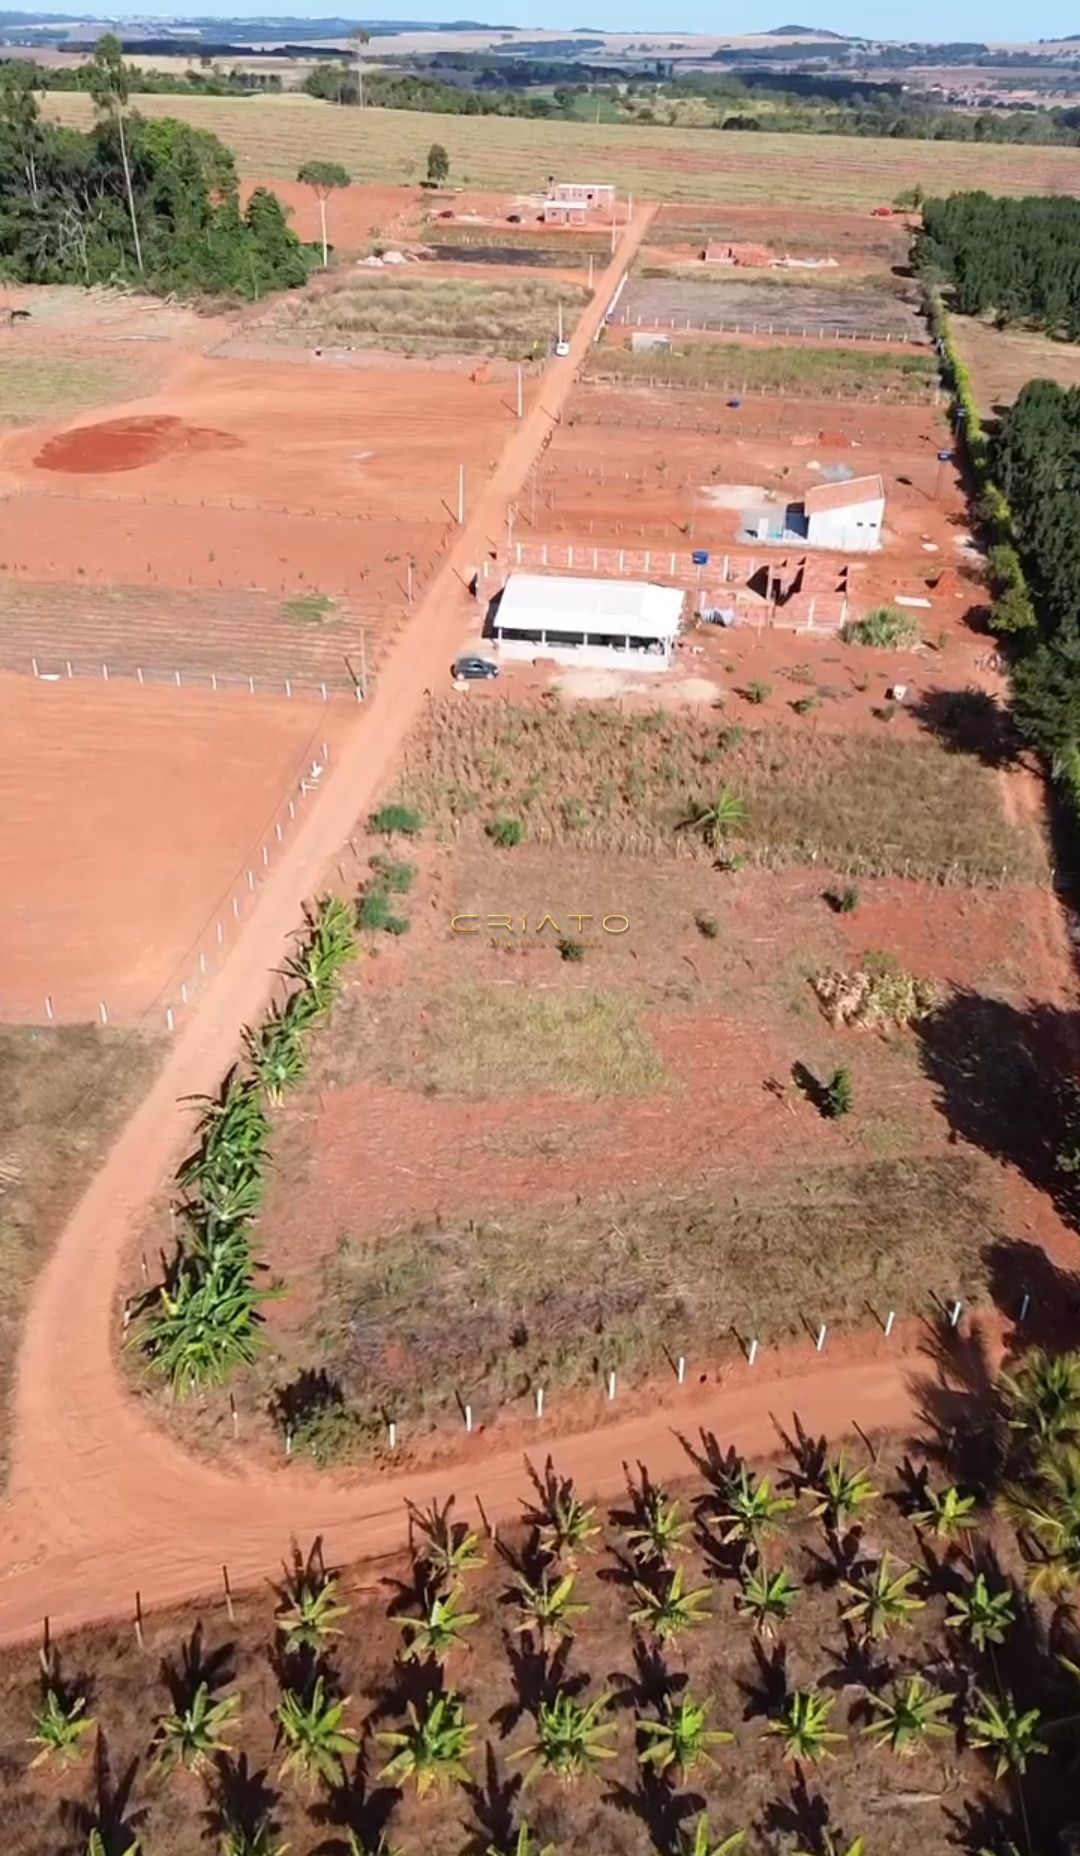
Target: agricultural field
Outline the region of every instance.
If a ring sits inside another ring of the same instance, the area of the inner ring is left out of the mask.
[[[567,338],[589,293],[584,288],[529,279],[474,280],[414,273],[406,276],[352,275],[336,279],[316,294],[281,298],[259,324],[259,333],[285,346],[311,347],[317,343],[382,350],[394,353],[460,352],[512,359],[535,359],[551,351],[561,313]]]
[[[1066,388],[1080,386],[1080,348],[1033,331],[1014,329],[999,329],[981,320],[950,314],[950,322],[957,349],[971,373],[977,401],[988,414],[1012,402],[1029,379],[1049,379]]]
[[[144,377],[136,364],[37,358],[0,354],[0,427],[26,425],[38,420],[74,414],[99,405],[138,397],[144,389]]]
[[[583,378],[600,376],[619,382],[673,382],[717,389],[739,388],[743,393],[764,390],[811,397],[874,398],[896,396],[909,403],[921,397],[931,402],[938,391],[938,370],[931,357],[901,352],[866,352],[848,347],[786,346],[766,340],[756,345],[673,336],[670,348],[635,352],[626,341],[616,339],[617,332],[590,352]]]
[[[1022,1427],[1051,1397],[1034,1360],[1009,1394],[944,1398],[928,1369],[927,1406],[909,1456],[872,1435],[836,1453],[785,1414],[777,1462],[752,1463],[709,1431],[686,1438],[681,1479],[664,1485],[646,1463],[625,1466],[626,1490],[600,1507],[549,1458],[536,1454],[521,1476],[523,1517],[493,1539],[465,1501],[411,1511],[411,1553],[371,1571],[335,1566],[323,1541],[293,1547],[278,1579],[251,1594],[145,1617],[139,1631],[107,1626],[47,1644],[43,1673],[32,1645],[7,1656],[0,1705],[0,1747],[8,1776],[6,1847],[11,1856],[70,1848],[71,1825],[178,1856],[196,1856],[210,1835],[228,1848],[459,1852],[696,1856],[857,1848],[863,1835],[884,1856],[905,1856],[915,1832],[928,1848],[1002,1849],[1019,1820],[1045,1844],[1068,1813],[1075,1742],[1074,1634],[1047,1599],[1028,1592],[1017,1532],[990,1505],[1006,1474],[1019,1479],[1015,1505],[1033,1505],[1053,1445],[1036,1446]],[[981,1477],[964,1489],[948,1423],[979,1418]]]
[[[694,249],[698,257],[708,243],[747,242],[766,245],[782,256],[836,259],[842,275],[865,271],[888,277],[895,268],[907,268],[911,233],[904,218],[872,219],[866,214],[827,208],[811,209],[772,205],[738,206],[664,205],[660,207],[649,231],[648,248],[673,254]],[[828,275],[809,273],[812,282],[819,285]],[[799,272],[790,272],[788,278],[798,278]]]
[[[243,174],[292,180],[314,147],[324,159],[342,162],[358,182],[383,185],[416,184],[424,176],[427,151],[434,140],[447,147],[453,184],[534,191],[553,170],[610,168],[636,197],[680,201],[774,202],[780,191],[789,203],[868,209],[917,183],[941,193],[968,187],[1019,195],[1036,192],[1080,192],[1075,152],[1065,148],[948,144],[759,133],[755,135],[513,119],[452,117],[408,111],[349,111],[302,97],[227,99],[141,95],[137,107],[147,116],[175,116],[216,133],[234,150]],[[84,127],[92,114],[88,97],[52,91],[43,97],[43,112],[56,121]]]
[[[807,284],[797,290],[768,278],[732,278],[730,272],[724,281],[706,278],[699,281],[636,277],[624,293],[614,319],[617,324],[647,328],[738,329],[764,335],[926,342],[926,329],[913,306],[900,297],[850,281],[842,291],[834,285],[819,287]]]

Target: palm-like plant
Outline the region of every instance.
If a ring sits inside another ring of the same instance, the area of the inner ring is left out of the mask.
[[[532,1829],[528,1822],[524,1820],[519,1824],[516,1835],[511,1843],[502,1846],[489,1844],[485,1856],[556,1856],[555,1846],[551,1844],[540,1845],[536,1843]]]
[[[1080,1449],[1060,1445],[1040,1447],[1037,1471],[1028,1482],[1007,1489],[1002,1502],[1015,1522],[1041,1550],[1028,1573],[1031,1589],[1056,1594],[1070,1589],[1080,1578]]]
[[[33,1731],[28,1742],[40,1749],[30,1763],[32,1769],[55,1759],[58,1765],[65,1768],[75,1763],[82,1755],[84,1737],[93,1731],[96,1724],[94,1719],[85,1715],[86,1699],[84,1695],[69,1697],[50,1683],[45,1689],[40,1707],[33,1718]]]
[[[932,1690],[922,1677],[914,1674],[905,1684],[896,1684],[885,1696],[869,1695],[869,1705],[877,1717],[864,1730],[867,1737],[901,1755],[911,1755],[932,1737],[948,1735],[949,1729],[938,1717],[950,1706],[950,1698]]]
[[[746,824],[748,817],[747,809],[743,801],[729,789],[723,787],[711,802],[698,802],[686,823],[695,830],[700,830],[711,847],[718,850],[723,848],[730,836]]]
[[[349,1607],[339,1601],[337,1579],[322,1575],[311,1563],[295,1575],[291,1582],[288,1598],[276,1615],[276,1629],[285,1637],[285,1648],[289,1653],[304,1649],[318,1651],[323,1650],[331,1639],[341,1635],[338,1620],[348,1615]]]
[[[480,1613],[461,1611],[462,1595],[459,1588],[454,1588],[447,1595],[433,1594],[427,1599],[425,1610],[419,1619],[409,1618],[402,1619],[402,1626],[409,1638],[405,1653],[406,1660],[417,1660],[431,1656],[440,1664],[454,1651],[464,1647],[468,1630],[478,1621]]]
[[[286,972],[301,982],[320,1010],[326,1010],[334,996],[340,971],[354,955],[358,944],[355,911],[342,898],[327,896],[320,899],[316,906],[308,912],[305,937],[286,962]]]
[[[453,1521],[454,1496],[450,1496],[444,1504],[433,1502],[427,1510],[420,1510],[410,1505],[408,1510],[411,1524],[424,1542],[420,1556],[439,1577],[448,1582],[461,1578],[466,1572],[484,1567],[486,1560],[480,1546],[479,1536],[464,1523]]]
[[[741,1589],[735,1600],[739,1608],[753,1619],[756,1632],[770,1638],[774,1627],[786,1621],[797,1599],[801,1589],[794,1581],[787,1568],[782,1566],[772,1573],[760,1560],[754,1567],[743,1566],[740,1573]]]
[[[568,1781],[595,1770],[599,1764],[616,1756],[614,1750],[604,1743],[614,1730],[614,1725],[601,1719],[611,1697],[606,1691],[585,1707],[565,1690],[559,1690],[551,1702],[541,1702],[538,1710],[536,1739],[513,1756],[516,1760],[532,1757],[533,1763],[526,1777],[526,1784],[546,1772]]]
[[[639,1754],[639,1763],[665,1773],[674,1767],[681,1776],[691,1773],[699,1764],[716,1765],[709,1748],[732,1743],[734,1736],[730,1731],[709,1728],[709,1719],[714,1703],[710,1696],[699,1702],[691,1694],[683,1694],[677,1703],[669,1701],[664,1713],[658,1721],[638,1720],[638,1730],[646,1743]]]
[[[648,1629],[662,1642],[673,1642],[686,1631],[707,1620],[711,1614],[707,1588],[686,1588],[684,1568],[679,1567],[659,1584],[651,1586],[635,1582],[633,1588],[639,1604],[630,1614],[632,1622]]]
[[[938,1539],[948,1542],[971,1525],[970,1518],[976,1504],[976,1497],[971,1494],[964,1494],[956,1487],[951,1485],[939,1492],[930,1487],[925,1490],[925,1507],[914,1514],[912,1518],[916,1526],[926,1530]]]
[[[223,1242],[207,1259],[194,1255],[179,1259],[170,1283],[162,1285],[138,1337],[138,1345],[146,1352],[155,1369],[170,1381],[174,1391],[182,1397],[197,1389],[222,1384],[234,1371],[255,1361],[262,1344],[261,1305],[274,1292],[257,1288],[252,1275],[253,1266],[246,1240]]]
[[[794,1856],[864,1856],[865,1840],[860,1834],[842,1848],[840,1842],[826,1829],[822,1833],[819,1849],[814,1853],[802,1851],[796,1852]]]
[[[663,1568],[670,1568],[675,1557],[685,1551],[685,1538],[691,1529],[692,1521],[683,1518],[680,1501],[668,1498],[663,1490],[647,1485],[636,1496],[638,1525],[628,1530],[626,1538],[632,1554],[639,1564],[650,1564]]]
[[[263,1816],[253,1824],[236,1823],[228,1826],[222,1833],[221,1844],[221,1856],[288,1856],[290,1845],[277,1840],[276,1833],[269,1816]]]
[[[917,1568],[900,1566],[884,1551],[871,1576],[859,1583],[845,1582],[843,1589],[851,1596],[851,1603],[840,1613],[844,1620],[858,1625],[864,1639],[877,1641],[886,1639],[893,1630],[910,1624],[912,1614],[924,1607],[925,1601],[912,1593],[910,1588],[920,1578]]]
[[[279,1769],[282,1778],[294,1770],[313,1787],[320,1779],[329,1787],[340,1786],[344,1777],[344,1759],[358,1752],[357,1738],[342,1725],[350,1697],[333,1702],[326,1699],[324,1679],[320,1674],[307,1697],[288,1689],[284,1689],[276,1714],[280,1736],[287,1749]]]
[[[522,1614],[521,1621],[516,1628],[519,1632],[535,1630],[542,1644],[547,1642],[549,1633],[573,1634],[572,1619],[585,1615],[589,1608],[587,1603],[573,1599],[576,1574],[569,1572],[553,1583],[546,1568],[537,1581],[531,1583],[524,1574],[518,1576],[515,1589],[517,1603]]]
[[[561,1478],[555,1470],[553,1460],[548,1457],[542,1477],[529,1467],[537,1494],[537,1501],[526,1509],[526,1521],[536,1529],[542,1548],[557,1560],[564,1560],[572,1568],[580,1553],[591,1550],[590,1543],[600,1532],[595,1509],[582,1503],[575,1490],[572,1478]]]
[[[377,1841],[373,1844],[363,1839],[351,1828],[347,1828],[346,1835],[350,1856],[407,1856],[403,1846],[389,1844],[386,1831],[380,1832]]]
[[[1009,1629],[1015,1621],[1014,1595],[1006,1588],[992,1592],[983,1573],[979,1572],[959,1593],[949,1593],[947,1597],[949,1612],[945,1620],[945,1626],[960,1632],[974,1649],[982,1654],[989,1645],[1002,1645]]]
[[[197,1149],[178,1171],[178,1182],[190,1193],[196,1195],[221,1223],[232,1223],[238,1218],[253,1216],[261,1200],[263,1176],[272,1132],[258,1081],[233,1074],[220,1098],[207,1102],[199,1124]]]
[[[979,1692],[976,1697],[977,1711],[970,1714],[967,1721],[968,1739],[973,1748],[989,1751],[994,1761],[994,1777],[999,1779],[1009,1772],[1023,1775],[1031,1758],[1047,1754],[1048,1748],[1037,1732],[1042,1718],[1039,1709],[1019,1710],[1011,1693],[1004,1690],[999,1700]]]
[[[396,1750],[379,1775],[393,1782],[412,1781],[420,1797],[451,1782],[467,1783],[470,1776],[466,1761],[476,1729],[466,1718],[462,1702],[454,1690],[429,1697],[421,1713],[412,1702],[408,1706],[404,1729],[378,1733],[380,1744]]]
[[[1080,1354],[1073,1352],[1051,1355],[1041,1348],[1031,1348],[1014,1374],[1001,1373],[1000,1381],[1005,1397],[1006,1416],[1010,1427],[1027,1438],[1035,1455],[1040,1456],[1047,1450],[1080,1439]]]
[[[828,1527],[837,1534],[845,1532],[849,1524],[868,1503],[879,1498],[880,1493],[865,1470],[849,1467],[845,1453],[842,1449],[834,1459],[827,1460],[821,1480],[811,1491],[814,1501],[811,1511],[814,1516],[824,1518]]]
[[[718,1515],[721,1541],[725,1544],[739,1544],[757,1549],[764,1540],[780,1530],[781,1518],[795,1506],[795,1498],[774,1493],[769,1478],[756,1479],[746,1464],[742,1462],[736,1475],[729,1479],[725,1491],[725,1506]]]
[[[780,1715],[768,1723],[767,1733],[783,1738],[785,1758],[800,1763],[817,1764],[832,1756],[831,1747],[847,1739],[844,1733],[830,1729],[828,1724],[835,1704],[834,1698],[822,1696],[816,1689],[794,1691],[787,1699]]]
[[[208,1683],[203,1680],[194,1691],[185,1707],[159,1718],[155,1739],[156,1755],[153,1768],[168,1773],[180,1766],[196,1771],[203,1769],[215,1756],[232,1750],[226,1734],[236,1725],[241,1705],[239,1696],[229,1695],[212,1701]]]
[[[90,1830],[86,1848],[86,1856],[111,1856],[111,1852],[107,1846],[103,1835],[100,1829],[95,1827]],[[138,1838],[133,1838],[118,1856],[141,1856],[141,1846]]]
[[[248,1057],[269,1104],[279,1106],[288,1092],[297,1086],[304,1076],[307,1060],[307,1034],[320,1013],[310,991],[302,990],[290,995],[283,1006],[271,1011],[256,1030],[246,1029],[244,1037]]]
[[[735,1856],[735,1852],[741,1849],[746,1839],[746,1829],[739,1829],[714,1842],[707,1815],[703,1813],[697,1820],[692,1834],[680,1833],[678,1844],[678,1856]]]

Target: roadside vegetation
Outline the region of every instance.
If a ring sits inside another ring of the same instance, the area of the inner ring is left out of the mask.
[[[1071,1475],[1080,1420],[1080,1360],[1034,1351],[966,1399],[964,1437],[929,1405],[908,1456],[870,1437],[830,1448],[792,1417],[778,1426],[779,1459],[758,1465],[707,1431],[685,1438],[685,1474],[665,1485],[642,1463],[625,1465],[625,1491],[608,1506],[595,1505],[549,1455],[526,1460],[521,1518],[492,1536],[484,1514],[451,1499],[408,1511],[410,1549],[373,1588],[369,1573],[335,1568],[319,1539],[306,1553],[294,1544],[276,1584],[180,1613],[148,1615],[139,1635],[117,1628],[11,1652],[6,1663],[0,1717],[7,1775],[5,1850],[11,1856],[145,1852],[149,1856],[282,1856],[286,1848],[375,1856],[423,1850],[427,1856],[566,1856],[600,1848],[614,1856],[764,1856],[776,1851],[902,1856],[913,1844],[976,1856],[1055,1848],[1072,1812],[1079,1638],[1069,1604],[1080,1568],[1075,1514],[1062,1514],[1052,1544],[1040,1542],[1054,1485]]]
[[[863,352],[850,349],[745,345],[700,339],[680,345],[676,335],[671,348],[634,353],[629,346],[605,342],[590,349],[584,376],[615,376],[619,381],[654,380],[691,386],[747,390],[766,389],[819,396],[860,399],[886,396],[911,400],[931,400],[936,390],[937,363],[923,355]]]
[[[533,280],[494,281],[446,279],[414,271],[407,275],[352,274],[335,280],[319,294],[281,300],[260,328],[280,338],[309,344],[314,340],[384,348],[409,353],[480,349],[487,353],[525,359],[548,351],[556,338],[560,305],[568,332],[589,295],[582,287]]]
[[[542,708],[437,703],[407,748],[400,796],[418,806],[439,832],[480,831],[493,807],[523,821],[530,841],[655,855],[659,852],[716,859],[710,833],[692,828],[722,788],[733,795],[742,810],[728,831],[730,851],[766,867],[813,862],[845,875],[899,874],[958,883],[1031,882],[1045,877],[1044,852],[1035,830],[1005,820],[995,773],[934,742],[900,742],[872,735],[724,729],[705,714],[662,711],[623,713],[613,707],[547,705]],[[574,796],[567,798],[564,768],[574,768]]]

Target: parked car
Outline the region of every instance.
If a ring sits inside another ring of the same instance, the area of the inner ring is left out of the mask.
[[[558,340],[554,346],[554,353],[556,357],[564,358],[570,354],[571,350],[570,343],[564,340]]]
[[[455,680],[490,680],[498,677],[500,673],[500,666],[494,662],[479,656],[463,656],[454,661],[452,668],[452,674]]]
[[[507,215],[507,223],[512,224],[518,224],[522,223],[522,214],[514,212]]]

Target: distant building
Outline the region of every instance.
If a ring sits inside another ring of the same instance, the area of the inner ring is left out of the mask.
[[[806,525],[806,540],[810,545],[851,551],[874,549],[880,547],[885,505],[884,485],[880,474],[841,482],[818,484],[806,492],[802,504]]]
[[[711,264],[730,265],[746,268],[770,268],[777,262],[776,255],[769,247],[750,243],[714,243],[706,246],[703,255],[704,261]]]
[[[587,220],[588,207],[585,202],[560,200],[549,198],[543,202],[542,217],[544,223],[552,225],[584,225]]]
[[[636,670],[663,670],[669,668],[685,597],[682,591],[648,583],[513,572],[491,606],[486,631],[502,658],[525,660],[547,657],[562,663],[604,668],[630,667]]]
[[[612,210],[615,204],[616,188],[612,183],[557,182],[551,185],[549,189],[551,202],[565,205],[578,204],[586,208]]]

